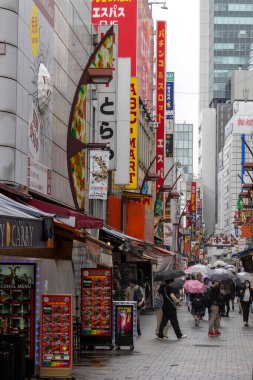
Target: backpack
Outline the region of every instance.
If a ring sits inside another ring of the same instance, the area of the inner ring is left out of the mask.
[[[154,299],[154,308],[157,309],[161,309],[163,305],[163,301],[162,296],[158,293],[157,293]]]
[[[211,289],[207,289],[205,293],[204,294],[203,302],[205,307],[209,308],[210,307],[211,307],[213,302],[212,291]]]
[[[203,306],[203,300],[201,296],[197,296],[193,299],[192,304],[195,309],[201,309]]]
[[[138,287],[138,288],[134,290],[134,295],[133,300],[137,302],[137,304],[141,302],[141,301],[143,298],[143,297],[140,287]],[[145,306],[145,302],[143,301],[141,305],[138,306],[138,304],[137,307],[139,309]]]

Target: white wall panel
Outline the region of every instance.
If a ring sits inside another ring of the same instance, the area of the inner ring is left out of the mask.
[[[1,181],[14,181],[15,158],[15,149],[7,147],[1,146],[0,147],[0,163],[1,161],[0,170],[0,177]]]
[[[0,111],[10,112],[15,114],[16,113],[17,101],[17,95],[16,88],[17,90],[17,85],[16,81],[6,78],[1,77],[3,78],[0,78]]]
[[[16,13],[8,10],[6,9],[0,8],[0,31],[1,41],[6,41],[4,42],[9,43],[15,46],[17,46],[17,38],[18,32],[17,34],[18,21],[18,17]]]
[[[13,147],[15,147],[16,142],[15,138],[16,122],[16,115],[4,112],[0,112],[0,143],[1,145],[5,145]],[[6,133],[7,129],[7,125],[8,127],[8,133]]]

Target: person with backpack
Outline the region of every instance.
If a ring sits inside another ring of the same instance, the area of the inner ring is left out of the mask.
[[[209,308],[210,314],[209,325],[209,329],[208,336],[211,337],[216,337],[222,334],[219,332],[220,320],[220,293],[221,295],[220,287],[220,283],[216,280],[213,284],[209,294],[209,300],[208,304],[210,305]]]
[[[182,334],[181,330],[180,329],[177,317],[177,307],[180,303],[179,299],[177,299],[174,293],[173,286],[173,279],[169,279],[165,281],[166,285],[164,286],[162,290],[163,304],[162,308],[163,314],[159,329],[158,339],[163,339],[164,337],[163,333],[164,329],[164,328],[168,322],[169,320],[171,324],[178,339],[182,339],[187,337],[187,335]]]
[[[191,310],[191,314],[193,315],[195,322],[195,324],[196,328],[199,324],[199,322],[202,318],[203,304],[203,294],[193,293],[191,295],[190,293],[190,298],[192,307]]]
[[[126,301],[136,301],[137,303],[137,333],[139,337],[141,335],[140,320],[140,311],[145,305],[145,296],[143,288],[137,285],[137,280],[135,279],[130,279],[129,282],[129,286],[126,290]]]

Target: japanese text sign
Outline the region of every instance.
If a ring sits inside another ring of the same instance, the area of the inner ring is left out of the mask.
[[[138,101],[139,97],[138,92],[138,79],[134,77],[131,78],[130,102],[130,175],[129,184],[124,189],[137,189],[138,185]]]
[[[156,183],[156,195],[163,181],[164,175],[165,144],[165,125],[164,121],[165,113],[165,78],[166,56],[165,52],[166,40],[166,21],[157,21],[156,46],[157,46],[156,57],[157,55],[156,68],[156,90],[157,88],[156,97],[156,107],[158,127],[156,137],[156,172],[160,174],[160,178]]]

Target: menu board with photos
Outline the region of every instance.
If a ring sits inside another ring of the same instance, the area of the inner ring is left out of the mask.
[[[47,294],[42,296],[41,339],[41,368],[50,368],[65,369],[72,368],[72,295],[51,295]]]
[[[82,336],[95,336],[108,337],[112,336],[112,270],[109,268],[94,269],[96,268],[82,268],[81,273],[82,295]]]
[[[34,360],[35,348],[34,344],[35,330],[35,282],[36,264],[32,263],[27,264],[19,263],[12,264],[10,263],[0,263],[0,333],[21,333],[26,335],[26,357]]]

